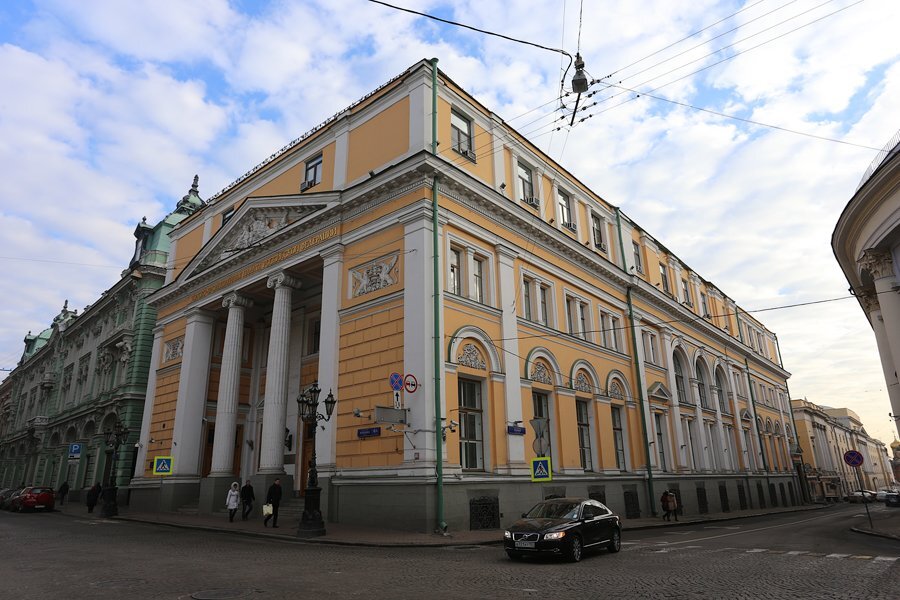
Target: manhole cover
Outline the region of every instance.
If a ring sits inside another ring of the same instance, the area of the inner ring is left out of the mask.
[[[253,593],[253,590],[239,589],[216,589],[194,592],[190,597],[195,600],[226,600],[238,598],[244,598]]]
[[[92,583],[94,586],[104,588],[123,588],[132,587],[145,584],[147,580],[132,578],[126,578],[124,579],[120,579],[100,581]]]

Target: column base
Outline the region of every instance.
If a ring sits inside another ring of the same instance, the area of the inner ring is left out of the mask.
[[[200,485],[198,505],[198,512],[201,514],[209,514],[225,510],[226,506],[226,496],[231,483],[237,481],[240,488],[241,482],[232,474],[205,477],[200,480]]]

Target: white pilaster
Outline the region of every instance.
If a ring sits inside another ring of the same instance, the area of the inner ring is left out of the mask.
[[[195,308],[187,314],[187,322],[176,404],[176,418],[174,426],[172,451],[174,476],[199,476],[200,466],[202,423],[206,408],[207,392],[213,329],[213,318],[209,313]]]
[[[863,304],[871,322],[877,345],[892,411],[893,415],[900,415],[900,385],[895,368],[895,363],[884,320],[877,295],[862,297]],[[900,421],[897,421],[898,434],[900,432]]]
[[[506,376],[504,390],[505,417],[509,426],[516,422],[523,426],[522,389],[519,383],[521,378],[518,339],[515,259],[517,255],[512,248],[502,245],[495,246],[499,264],[499,280],[501,316],[501,335],[503,339],[503,365]],[[525,447],[524,436],[506,435],[509,473],[518,473],[528,470],[525,461]]]
[[[333,182],[333,186],[335,190],[341,190],[347,183],[346,178],[349,147],[349,123],[345,118],[337,127],[335,135],[334,163]]]
[[[647,380],[643,350],[643,345],[641,344],[643,328],[642,329],[640,316],[635,315],[633,322],[637,347],[635,350],[638,362],[637,368],[640,373],[640,381],[643,382],[638,391],[640,397],[639,400],[643,405],[643,410],[645,430],[648,438],[647,442],[650,446],[650,467],[655,469],[658,468],[658,454],[659,450],[656,446],[656,438],[654,434],[654,425],[648,397],[646,391],[646,384]]]
[[[663,342],[663,350],[667,365],[667,383],[672,396],[671,404],[672,408],[672,428],[674,429],[676,449],[674,465],[676,470],[688,470],[688,462],[686,457],[687,445],[684,439],[682,424],[681,408],[677,392],[677,386],[675,378],[672,341],[672,329],[664,328],[660,331]]]
[[[236,293],[232,293],[224,296],[222,306],[228,309],[228,313],[220,375],[217,403],[215,431],[210,476],[228,476],[232,475],[241,366],[245,308],[252,306],[252,301]]]
[[[284,456],[283,443],[286,418],[288,371],[291,323],[291,308],[292,290],[300,287],[300,282],[291,277],[282,271],[268,278],[266,286],[275,290],[268,354],[262,440],[261,445],[259,474],[284,474]]]
[[[343,296],[343,258],[344,246],[339,244],[322,251],[323,265],[322,299],[320,320],[321,324],[320,335],[318,373],[318,382],[321,389],[320,403],[332,392],[340,403],[338,383],[338,364],[340,323],[339,312]],[[318,467],[321,474],[334,469],[336,452],[336,426],[338,409],[336,406],[334,416],[316,436],[316,450]]]
[[[748,450],[745,446],[743,432],[743,423],[740,413],[740,408],[737,398],[737,386],[734,377],[734,364],[731,360],[726,360],[726,374],[731,392],[729,398],[735,423],[735,431],[737,439],[737,446],[741,459],[737,457],[733,457],[733,462],[735,466],[735,470],[741,470],[750,471],[750,460],[749,453],[752,449]],[[743,468],[740,464],[743,463]]]

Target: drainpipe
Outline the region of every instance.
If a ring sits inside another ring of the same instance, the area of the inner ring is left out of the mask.
[[[439,176],[435,173],[432,186],[433,262],[433,285],[434,361],[434,392],[436,467],[436,519],[439,532],[446,533],[447,527],[444,517],[443,474],[443,435],[441,412],[442,385],[441,370],[441,308],[438,218],[438,186]],[[432,68],[432,154],[436,157],[438,144],[437,133],[437,68],[438,58],[431,58]]]
[[[632,300],[632,289],[630,285],[627,289],[627,296],[628,310],[633,347],[635,371],[637,387],[639,395],[638,402],[640,409],[646,464],[648,483],[648,496],[650,511],[653,516],[657,516],[653,483],[653,478],[647,427],[647,417],[644,405],[644,388],[640,370],[640,366],[637,354],[638,350]]]

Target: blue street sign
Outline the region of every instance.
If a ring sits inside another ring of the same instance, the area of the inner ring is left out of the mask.
[[[79,459],[81,454],[81,449],[82,447],[80,443],[73,443],[69,445],[69,449],[68,458],[71,459]]]
[[[155,456],[153,464],[153,475],[161,475],[166,476],[172,474],[172,456]]]
[[[404,385],[403,381],[403,377],[400,373],[394,372],[390,374],[389,380],[390,386],[393,391],[401,391]]]
[[[517,435],[522,436],[526,434],[526,428],[521,426],[517,426],[507,425],[507,431],[509,435]]]
[[[362,438],[377,437],[381,435],[381,427],[371,427],[369,428],[362,428],[357,430],[357,434],[358,438]]]
[[[861,466],[864,462],[864,458],[862,454],[855,450],[848,450],[843,456],[845,463],[852,467],[857,467]]]

